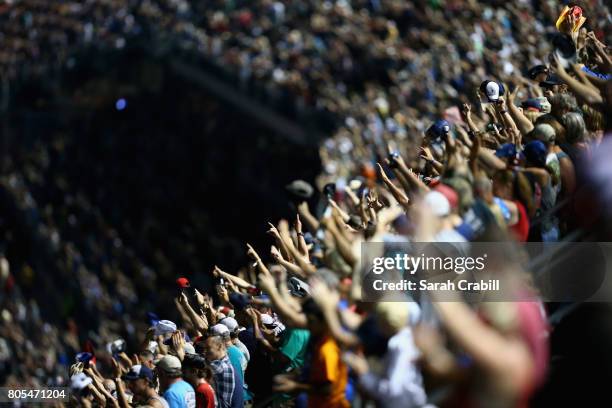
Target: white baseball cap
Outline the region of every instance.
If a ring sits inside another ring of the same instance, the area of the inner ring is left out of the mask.
[[[221,336],[228,335],[229,335],[230,331],[227,326],[224,325],[219,323],[211,327],[211,332],[215,335]]]
[[[431,209],[432,213],[438,217],[442,217],[447,216],[450,212],[450,204],[447,198],[441,193],[437,191],[430,191],[425,195],[424,200],[424,204]]]
[[[167,320],[159,320],[155,326],[155,334],[156,336],[161,335],[163,335],[167,333],[173,333],[177,330],[177,326],[174,322]]]
[[[81,372],[71,376],[70,381],[70,385],[71,389],[75,391],[79,391],[83,389],[92,383],[92,379],[82,372]]]
[[[219,323],[227,327],[230,332],[234,332],[238,330],[239,326],[238,322],[234,318],[230,317],[227,317],[222,319]]]

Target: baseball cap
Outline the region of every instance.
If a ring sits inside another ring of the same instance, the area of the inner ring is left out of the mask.
[[[93,354],[88,352],[81,352],[77,354],[75,358],[77,362],[85,363],[89,361],[93,358]]]
[[[180,361],[177,357],[170,355],[166,355],[157,362],[156,367],[168,373],[174,373],[181,370],[182,366]]]
[[[545,81],[540,82],[539,86],[546,88],[553,87],[551,86],[560,85],[564,83],[562,82],[556,74],[549,74]]]
[[[434,122],[428,129],[426,133],[437,138],[441,137],[446,134],[450,132],[450,123],[447,121],[443,119],[439,119]]]
[[[502,158],[507,158],[516,156],[517,152],[516,145],[515,145],[511,143],[505,143],[498,148],[495,153],[496,156]]]
[[[81,372],[71,376],[70,381],[70,386],[72,390],[77,391],[83,390],[87,386],[92,383],[92,379],[82,372]]]
[[[543,166],[546,164],[547,149],[544,143],[540,140],[536,140],[530,142],[526,144],[524,149],[524,153],[528,161],[538,165]]]
[[[522,102],[521,105],[524,109],[534,111],[538,111],[538,112],[542,110],[541,102],[537,99],[533,98],[531,98]]]
[[[544,73],[548,73],[548,69],[547,66],[541,64],[531,67],[528,71],[528,77],[533,80],[540,74]]]
[[[447,198],[441,193],[437,191],[430,191],[425,195],[424,200],[425,205],[429,207],[434,215],[441,217],[447,216],[450,212],[450,204]]]
[[[495,81],[490,80],[486,80],[481,83],[480,90],[487,98],[490,102],[494,102],[498,101],[500,97],[504,95],[505,90],[502,84]]]
[[[232,317],[227,317],[223,319],[219,322],[219,323],[227,327],[230,332],[234,332],[238,330],[239,329],[239,325],[237,321]]]
[[[303,180],[298,179],[291,182],[285,187],[287,191],[301,198],[307,199],[312,196],[314,190],[312,186],[307,182]]]
[[[176,331],[177,327],[175,323],[171,321],[167,320],[159,320],[155,326],[155,335],[162,335],[168,333],[172,333]]]
[[[474,201],[473,189],[472,184],[466,177],[458,175],[451,177],[445,177],[443,180],[444,184],[451,188],[455,194],[456,193],[458,202],[457,205],[460,211],[462,212],[472,205]],[[450,204],[453,205],[453,201],[449,197],[445,195],[449,201]]]
[[[535,139],[539,140],[543,142],[548,143],[554,142],[555,138],[555,130],[550,124],[542,123],[535,126],[530,135]]]
[[[193,345],[193,344],[186,342],[183,347],[184,352],[187,354],[196,354],[195,348]]]
[[[249,304],[249,298],[245,295],[237,293],[231,293],[229,296],[229,300],[230,302],[233,306],[236,311],[244,310]]]
[[[215,325],[210,328],[212,335],[222,336],[227,335],[231,332],[230,331],[227,326],[224,325],[220,323]]]
[[[275,319],[274,321],[273,317],[267,314],[261,314],[261,323],[267,326],[276,326]]]
[[[139,379],[144,379],[153,380],[154,376],[153,371],[147,367],[143,365],[135,365],[130,368],[130,370],[121,378],[126,381],[131,381]]]
[[[190,287],[190,283],[188,279],[184,277],[179,277],[176,281],[176,282],[180,289],[181,288],[188,288]]]
[[[445,184],[439,183],[433,190],[439,192],[444,195],[448,201],[452,209],[456,209],[459,203],[459,198],[457,192],[451,187]]]

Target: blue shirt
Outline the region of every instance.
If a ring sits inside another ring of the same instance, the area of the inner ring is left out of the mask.
[[[251,400],[250,396],[244,382],[244,373],[242,370],[242,361],[245,357],[238,347],[234,345],[232,345],[227,348],[227,353],[231,363],[237,376],[240,380],[243,390],[243,396],[244,400]]]
[[[196,401],[195,392],[192,386],[184,380],[180,380],[171,385],[164,393],[163,396],[166,400],[171,408],[196,408]]]

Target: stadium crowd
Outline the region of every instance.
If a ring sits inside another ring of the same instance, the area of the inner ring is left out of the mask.
[[[39,263],[14,270],[8,258],[0,258],[1,302],[0,372],[6,386],[68,385],[72,392],[68,406],[230,407],[265,406],[347,407],[353,404],[384,406],[526,406],[546,379],[550,360],[547,306],[534,294],[530,301],[483,303],[474,308],[463,302],[442,302],[431,299],[367,302],[361,298],[361,243],[516,241],[557,242],[589,221],[591,214],[579,195],[584,178],[606,179],[608,142],[611,101],[608,9],[595,1],[561,11],[555,2],[432,2],[422,9],[411,2],[288,2],[276,1],[236,2],[136,1],[43,2],[26,0],[3,6],[2,76],[15,77],[26,67],[34,72],[64,64],[72,48],[91,41],[106,41],[119,48],[141,29],[180,35],[185,44],[221,62],[244,80],[268,84],[271,92],[289,92],[299,104],[336,113],[342,126],[319,148],[324,171],[314,186],[299,179],[287,186],[298,214],[294,220],[270,224],[271,247],[268,257],[246,244],[252,263],[234,274],[213,268],[213,291],[198,290],[184,276],[176,276],[176,300],[162,306],[165,313],[140,323],[133,315],[144,293],[155,294],[157,273],[136,257],[86,194],[70,190],[62,176],[63,139],[36,146],[5,168],[1,182],[3,197],[3,223],[17,220],[29,229]],[[32,268],[44,270],[46,290],[61,298],[62,286],[76,285],[83,298],[70,300],[100,324],[84,345],[73,322],[64,330],[45,322],[33,297]],[[528,291],[522,282],[515,282],[518,291]],[[167,320],[169,314],[181,316],[177,322]],[[120,338],[125,332],[138,343]],[[3,241],[19,239],[5,234]]]

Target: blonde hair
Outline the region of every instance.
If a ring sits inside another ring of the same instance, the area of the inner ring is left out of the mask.
[[[398,331],[404,327],[405,327],[409,324],[410,310],[409,303],[405,302],[379,302],[376,306],[376,313],[378,317],[394,329]]]
[[[534,111],[528,110],[524,110],[526,111],[523,111],[524,116],[532,123],[535,123],[538,118],[544,114],[541,112]]]

